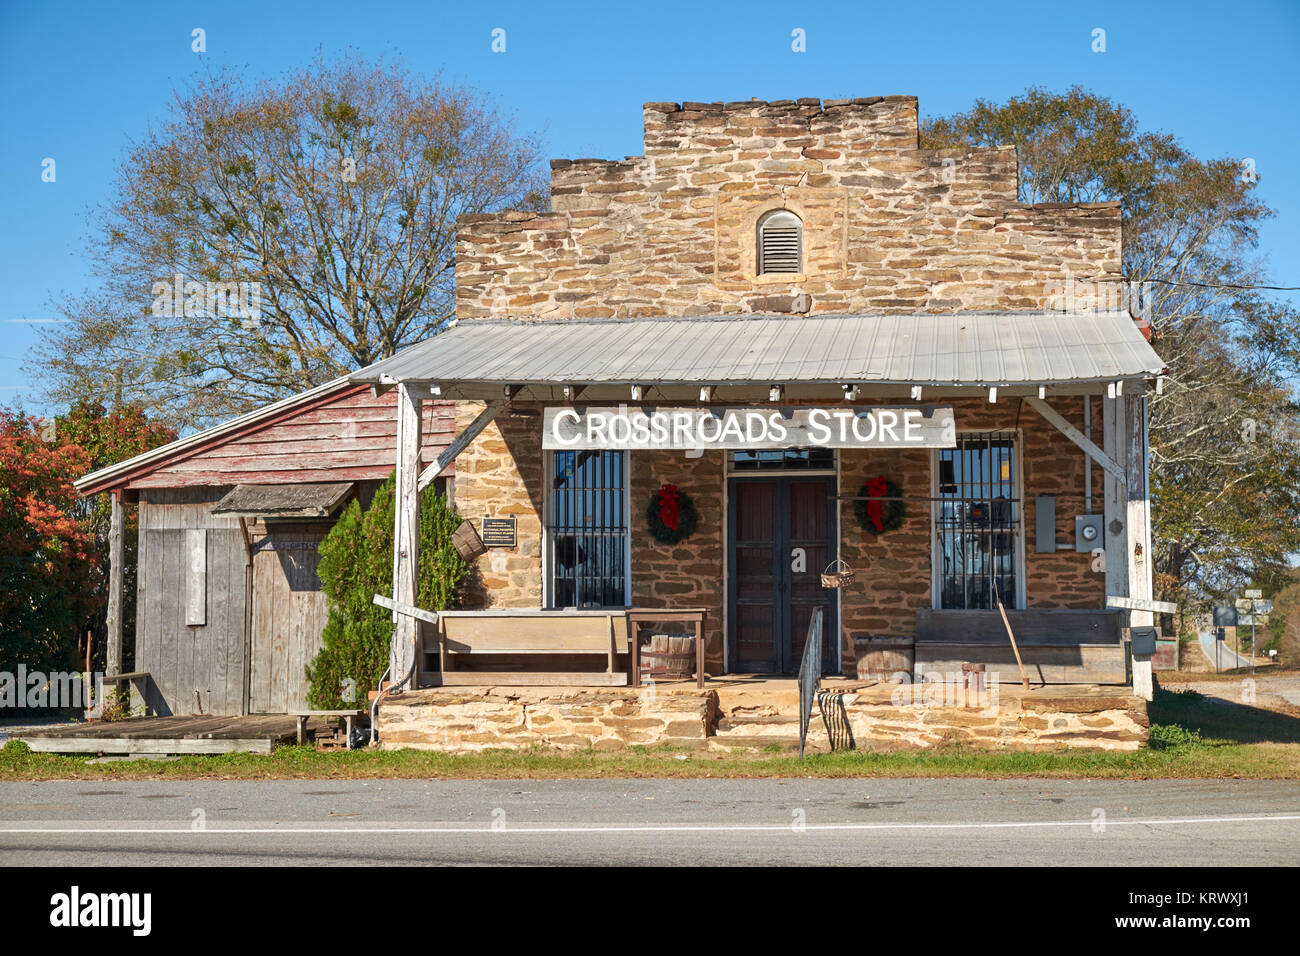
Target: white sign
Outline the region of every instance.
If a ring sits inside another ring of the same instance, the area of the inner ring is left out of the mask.
[[[793,407],[771,408],[749,407],[630,408],[625,405],[614,407],[548,407],[544,414],[543,448],[549,450],[574,449],[702,449],[731,450],[802,447],[849,448],[956,447],[956,431],[951,406],[913,406]]]
[[[1144,599],[1121,597],[1108,595],[1106,599],[1107,607],[1162,613],[1175,613],[1178,606],[1174,603]]]
[[[1257,599],[1262,598],[1262,590],[1256,589],[1245,589],[1243,592],[1243,597],[1249,599]]]

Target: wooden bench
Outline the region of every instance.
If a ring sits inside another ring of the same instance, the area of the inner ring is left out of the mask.
[[[113,684],[120,685],[125,683],[129,685],[130,701],[130,708],[133,713],[137,704],[146,711],[143,716],[148,716],[147,711],[147,699],[145,695],[145,689],[151,673],[144,671],[135,671],[102,676],[103,685]]]
[[[442,685],[511,684],[516,685],[627,686],[629,675],[618,667],[617,656],[629,652],[628,621],[624,610],[557,610],[491,609],[487,610],[438,612],[438,623],[426,633],[433,636],[425,646],[426,653],[438,654]],[[457,670],[458,663],[482,655],[591,655],[605,658],[605,670],[569,672],[534,670],[525,671]]]
[[[297,719],[296,737],[298,745],[306,744],[306,732],[308,720],[313,717],[332,718],[342,718],[344,725],[346,748],[351,750],[351,740],[356,718],[365,715],[367,711],[356,709],[343,709],[339,710],[296,710],[290,713]]]

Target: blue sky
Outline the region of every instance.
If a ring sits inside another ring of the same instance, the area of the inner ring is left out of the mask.
[[[103,201],[128,141],[165,114],[172,90],[210,67],[229,65],[251,74],[277,75],[308,62],[317,51],[397,56],[414,70],[477,86],[525,129],[540,133],[551,157],[620,157],[641,152],[641,103],[648,101],[768,99],[909,94],[918,96],[923,117],[965,109],[978,97],[1002,100],[1034,84],[1060,90],[1078,83],[1131,107],[1145,128],[1173,132],[1197,155],[1255,159],[1262,196],[1278,213],[1260,234],[1274,284],[1300,286],[1300,67],[1300,2],[1090,2],[1086,3],[856,2],[708,4],[361,2],[76,2],[0,0],[0,403],[45,412],[19,368],[54,294],[83,289],[89,275],[82,248],[88,211]],[[191,29],[206,30],[207,53],[191,52]],[[806,32],[807,52],[791,52],[791,30]],[[491,52],[493,29],[506,30],[506,53]],[[1091,52],[1093,29],[1106,30],[1106,53]],[[56,182],[41,182],[42,160],[56,160]]]

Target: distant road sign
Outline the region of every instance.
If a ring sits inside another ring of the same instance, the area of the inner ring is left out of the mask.
[[[1257,599],[1262,598],[1262,591],[1258,589],[1245,589],[1243,592],[1243,597],[1250,599]]]
[[[1254,603],[1254,611],[1257,613],[1268,614],[1273,611],[1273,600],[1256,600]]]
[[[1229,606],[1218,606],[1213,609],[1213,623],[1215,627],[1237,626],[1238,612],[1237,608]]]
[[[1250,626],[1258,622],[1257,616],[1250,614],[1241,614],[1238,619],[1238,625],[1243,627]]]
[[[1234,603],[1237,610],[1244,612],[1249,612],[1253,609],[1252,600],[1247,598],[1238,598]]]

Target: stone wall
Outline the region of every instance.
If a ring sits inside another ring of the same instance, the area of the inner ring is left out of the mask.
[[[943,151],[917,149],[917,100],[912,96],[849,100],[716,103],[650,103],[644,107],[644,155],[619,161],[559,160],[552,162],[552,212],[465,216],[459,220],[456,265],[458,318],[493,316],[564,318],[771,312],[773,302],[806,293],[812,313],[1010,310],[1048,307],[1053,282],[1120,273],[1120,211],[1116,203],[1024,206],[1016,202],[1017,162],[1014,147]],[[755,275],[757,218],[771,209],[789,209],[804,221],[804,273],[797,275]]]
[[[689,459],[683,451],[629,452],[631,462],[632,586],[633,604],[644,606],[702,606],[708,609],[705,632],[706,671],[714,675],[723,673],[723,622],[726,600],[723,584],[726,559],[723,542],[727,516],[724,498],[724,454],[715,452]],[[700,516],[697,530],[691,537],[673,546],[655,541],[646,528],[645,510],[660,486],[668,482],[690,495]]]
[[[462,589],[461,605],[470,608],[540,608],[542,596],[542,525],[544,484],[540,410],[534,406],[511,407],[502,411],[458,457],[454,505],[481,533],[483,517],[515,517],[517,548],[509,549],[492,548],[478,559]],[[481,402],[459,402],[456,415],[457,431],[462,431],[484,409]]]
[[[878,750],[927,748],[956,745],[981,749],[1045,750],[1080,748],[1133,751],[1147,741],[1149,722],[1145,701],[1124,692],[1071,694],[1043,691],[981,693],[950,684],[862,685],[846,682],[831,693],[819,696],[819,705],[833,710],[837,749],[845,747],[851,738],[853,750]],[[791,715],[796,713],[797,689],[768,686],[756,692],[722,689],[719,694],[718,719],[710,746],[760,748],[789,742],[792,730]],[[819,708],[815,710],[809,730],[809,746],[815,749],[832,749]]]
[[[670,746],[686,749],[749,750],[798,746],[798,690],[793,681],[767,681],[699,690],[692,685],[658,685],[653,688],[518,688],[489,686],[424,690],[386,700],[380,705],[378,733],[384,749],[411,748],[455,752],[542,747],[561,749],[618,749],[629,745]],[[1010,691],[978,697],[950,684],[904,685],[832,681],[832,694],[821,699],[834,710],[838,748],[849,743],[843,729],[850,731],[855,750],[926,748],[957,745],[983,749],[1047,750],[1069,748],[1136,750],[1147,740],[1148,720],[1145,701],[1122,692]],[[820,711],[814,710],[809,736],[811,750],[831,749]]]
[[[991,404],[983,400],[960,400],[953,403],[956,425],[960,431],[1020,430],[1021,438],[1022,483],[1026,500],[1022,504],[1027,608],[1103,608],[1106,576],[1093,568],[1093,555],[1070,550],[1039,554],[1035,550],[1036,535],[1034,497],[1040,494],[1057,495],[1056,532],[1058,541],[1074,541],[1074,516],[1084,512],[1085,468],[1092,467],[1093,512],[1103,510],[1103,472],[1094,464],[1085,464],[1085,454],[1030,408],[1013,398]],[[850,501],[844,503],[841,518],[841,556],[858,572],[856,580],[841,592],[843,628],[879,635],[915,635],[917,610],[931,605],[932,549],[929,510],[924,503],[909,503],[902,528],[877,536],[861,530]],[[898,484],[904,496],[923,498],[932,494],[929,450],[849,450],[841,452],[840,495],[857,495],[867,479],[882,475]],[[1082,431],[1084,424],[1084,398],[1055,397],[1050,400],[1055,409]],[[1101,438],[1101,401],[1092,401],[1094,439]],[[848,648],[841,654],[847,671],[852,662]]]
[[[565,749],[608,749],[640,744],[703,748],[715,718],[716,696],[704,691],[658,688],[654,691],[628,688],[587,689],[481,687],[420,691],[384,701],[379,710],[379,733],[384,749],[408,748],[464,752],[491,749],[520,749],[537,746]]]

